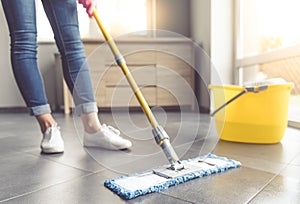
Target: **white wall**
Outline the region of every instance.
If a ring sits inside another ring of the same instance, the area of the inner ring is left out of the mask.
[[[210,105],[209,97],[207,86],[209,84],[229,84],[233,83],[233,12],[234,14],[233,5],[233,0],[191,0],[191,36],[194,41],[201,44],[207,55],[207,56],[202,54],[198,56],[197,60],[199,67],[199,72],[202,78],[203,83],[200,81],[198,93],[200,96],[200,107],[207,109]]]
[[[214,67],[219,74],[223,83],[233,83],[233,19],[233,12],[234,14],[233,5],[233,0],[192,0],[191,5],[191,18],[192,30],[191,28],[192,37],[195,41],[203,44],[203,48],[210,57]],[[215,82],[216,76],[212,75],[211,82]]]
[[[17,86],[13,78],[13,75],[12,70],[10,64],[9,43],[9,38],[8,29],[1,3],[0,12],[0,31],[1,29],[0,36],[0,107],[16,107],[25,106],[25,104],[22,99],[17,87]]]
[[[234,51],[233,44],[234,46],[233,38],[234,24],[233,26],[234,18],[234,9],[233,0],[212,0],[211,3],[211,57],[213,65],[217,72],[216,73],[212,72],[211,77],[211,83],[232,84],[234,79],[233,64],[233,60],[234,56],[233,55]]]
[[[56,75],[55,56],[54,58],[55,53],[59,53],[56,46],[54,42],[52,43],[39,43],[38,54],[38,60],[39,68],[40,70],[44,81],[46,93],[48,100],[48,102],[52,108],[53,109],[57,108],[57,98],[56,100],[57,94],[57,88]]]
[[[208,54],[210,55],[210,45],[211,37],[210,39],[211,27],[211,8],[210,10],[211,4],[211,0],[191,0],[191,37],[197,42],[201,42],[203,45],[203,47]]]
[[[156,28],[158,29],[171,31],[185,36],[190,38],[190,29],[191,31],[190,24],[190,11],[191,7],[190,4],[191,0],[156,0]]]
[[[198,72],[198,76],[195,77],[196,81],[196,94],[198,99],[200,110],[205,112],[209,111],[210,102],[209,97],[210,99],[209,93],[207,87],[210,83],[210,76],[211,58],[210,60],[211,52],[211,9],[210,11],[211,4],[211,0],[191,0],[191,35],[193,40],[197,43],[202,46],[203,49],[198,51],[196,54],[196,68]]]

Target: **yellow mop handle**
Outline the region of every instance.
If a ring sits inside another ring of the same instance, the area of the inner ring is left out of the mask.
[[[108,43],[119,66],[122,70],[128,81],[136,96],[136,97],[140,104],[142,108],[153,128],[157,128],[158,124],[150,108],[140,90],[137,85],[128,68],[126,64],[126,62],[121,54],[114,41],[110,34],[108,33],[99,17],[98,13],[96,9],[94,9],[93,13],[93,17],[94,17],[104,37]]]

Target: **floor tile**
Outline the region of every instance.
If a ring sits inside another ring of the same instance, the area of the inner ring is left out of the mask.
[[[290,165],[286,165],[279,174],[279,175],[283,176],[287,178],[295,179],[300,181],[300,166],[298,165],[288,164]]]
[[[160,150],[154,153],[146,155],[145,154],[139,155],[134,155],[130,153],[118,151],[110,152],[103,150],[95,150],[91,155],[105,168],[118,173],[120,175],[126,175],[144,171],[156,167],[164,165],[169,165],[169,162],[166,157],[162,150]],[[178,155],[185,154],[188,148],[189,144],[187,146],[183,146],[174,148]]]
[[[259,170],[266,171],[277,174],[281,172],[284,167],[295,159],[299,152],[300,140],[297,135],[299,131],[296,131],[290,128],[287,128],[287,132],[285,136],[281,142],[277,144],[249,144],[230,142],[220,140],[217,144],[213,152],[216,154],[226,156],[240,161],[245,166],[250,168],[254,168]]]
[[[299,203],[300,197],[300,179],[295,179],[286,177],[278,176],[271,182],[270,184],[263,189],[263,191],[258,194],[250,203],[253,204],[258,204],[265,203],[263,204],[283,203]]]
[[[24,194],[34,191],[63,182],[80,177],[88,173],[83,171],[82,171],[62,165],[46,160],[34,156],[23,154],[18,154],[20,155],[9,156],[5,158],[1,156],[0,161],[1,164],[0,169],[0,201]]]
[[[225,172],[193,180],[168,189],[160,193],[171,196],[176,196],[180,195],[181,198],[188,201],[198,203],[229,203],[231,204],[236,203],[238,204],[247,202],[250,197],[254,194],[272,178],[274,174],[243,167],[236,169],[232,169]]]
[[[32,151],[33,150],[40,151],[39,147],[40,145],[41,138],[42,138],[39,132],[40,131],[28,131],[32,133],[33,134],[29,134],[29,133],[18,136],[13,136],[2,138],[1,137],[0,144],[0,157],[10,155],[15,153],[18,152]]]
[[[1,138],[12,137],[21,137],[25,135],[29,135],[39,133],[39,129],[38,125],[35,120],[35,118],[26,113],[22,113],[16,114],[17,113],[11,114],[5,113],[1,113],[0,120],[0,131],[1,129],[0,136],[0,140]]]
[[[291,164],[292,165],[300,166],[300,150],[299,148],[299,152],[292,161]]]

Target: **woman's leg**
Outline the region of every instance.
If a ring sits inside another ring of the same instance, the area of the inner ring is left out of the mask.
[[[44,0],[43,3],[45,11],[52,27],[57,45],[61,55],[62,64],[64,77],[69,89],[72,94],[76,108],[75,110],[76,114],[80,115],[86,132],[94,133],[101,129],[101,125],[97,113],[97,106],[95,102],[92,84],[89,70],[83,46],[79,31],[77,9],[77,5],[76,0]]]
[[[32,115],[35,115],[41,127],[41,131],[44,133],[46,129],[56,123],[51,114],[51,110],[46,98],[43,81],[37,65],[37,38],[36,19],[35,0],[2,0],[2,4],[10,32],[11,46],[11,62],[15,79],[26,104],[29,108]]]

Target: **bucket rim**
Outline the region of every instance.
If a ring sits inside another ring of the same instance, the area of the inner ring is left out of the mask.
[[[218,89],[233,90],[240,91],[244,90],[246,86],[230,85],[231,84],[223,85],[215,85],[211,84],[207,87],[210,89]],[[268,87],[271,88],[276,88],[274,87],[281,88],[288,88],[292,89],[294,85],[292,82],[286,82],[288,83],[272,84],[268,84]],[[260,87],[258,86],[251,86],[254,87]]]

